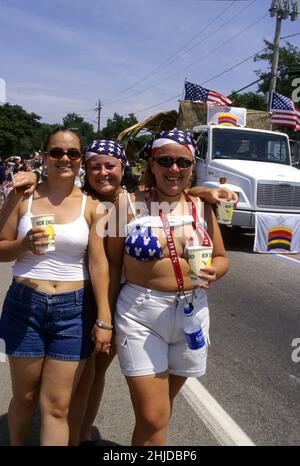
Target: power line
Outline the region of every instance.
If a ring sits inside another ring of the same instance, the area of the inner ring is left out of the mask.
[[[281,40],[286,39],[290,37],[297,36],[295,35],[300,35],[300,32],[286,36],[280,38],[283,39]]]
[[[244,63],[252,58],[258,54],[263,52],[268,49],[268,47],[264,47],[264,48],[254,53],[223,71],[205,81],[200,84],[203,85],[223,75]],[[135,114],[144,112],[157,107],[165,103],[181,97],[181,94],[177,94],[177,95],[162,101],[156,104],[149,107],[147,107],[141,110],[137,110],[129,113],[133,113]],[[85,118],[95,123],[97,123],[97,121],[89,118]],[[247,87],[251,87],[249,85],[244,88],[243,88],[235,92],[239,92]],[[252,85],[257,82],[260,80],[258,80],[250,84]],[[122,116],[126,116],[130,114],[128,113],[129,114],[125,114]],[[94,106],[91,108],[94,109]],[[43,112],[46,113],[50,113],[48,112]]]
[[[95,109],[95,105],[97,105],[97,103],[95,104],[87,111],[83,117],[84,119],[86,116],[87,115],[92,111]]]
[[[202,41],[195,44],[187,50],[184,52],[186,53],[190,51],[199,45],[201,45],[208,39],[213,35],[221,30],[224,26],[228,25],[228,20],[225,21],[225,22],[221,24],[218,28],[213,31],[203,40]],[[230,18],[231,22],[242,13],[252,5],[257,0],[253,0],[252,3],[251,3],[247,5],[240,11]]]
[[[221,76],[235,68],[240,65],[244,63],[258,54],[268,49],[268,47],[266,47],[262,49],[251,55],[234,65],[218,74],[207,80],[201,83],[201,85],[203,85],[215,79],[220,76]]]
[[[140,95],[152,88],[156,87],[167,80],[170,79],[177,74],[190,65],[187,65],[186,66],[165,79],[147,88],[127,97],[115,99],[109,99],[104,103],[114,103],[124,99],[128,99],[133,96]],[[218,28],[213,31],[201,41],[201,44],[201,45],[213,35],[229,23],[227,19],[225,22],[221,24]],[[231,21],[237,17],[253,4],[256,1],[254,0],[253,1],[233,16],[231,17]],[[200,43],[197,43],[184,52],[186,53],[191,50],[200,44]],[[141,79],[141,80],[125,90],[128,90],[134,87],[139,83],[140,83],[145,79]],[[207,56],[205,54],[204,57],[201,57],[197,60],[191,64],[192,65],[201,59]],[[167,66],[173,63],[177,59],[175,57]],[[156,69],[149,74],[145,76],[146,78],[154,73]],[[219,15],[209,24],[211,24],[221,15]],[[236,37],[237,36],[232,36],[229,40]],[[227,43],[228,41],[221,45],[221,47]],[[259,20],[252,24],[255,24],[261,20]],[[227,7],[222,13],[228,9]],[[208,55],[214,51],[218,49],[216,49],[211,52]],[[203,32],[202,30],[199,34]],[[184,48],[185,46],[181,47]],[[252,25],[249,26],[252,27]]]
[[[133,84],[122,90],[118,93],[111,97],[104,98],[103,103],[110,103],[114,102],[116,97],[122,94],[135,87],[142,82],[150,77],[152,77],[154,73],[169,66],[169,62],[173,63],[175,57],[188,45],[196,38],[198,37],[212,24],[229,9],[231,8],[236,1],[232,1],[231,4],[221,11],[219,15],[218,15],[199,32],[189,40],[185,43],[175,52],[169,57],[151,71],[149,72]]]
[[[232,36],[226,41],[214,49],[210,51],[205,55],[202,56],[196,60],[186,66],[186,67],[182,68],[158,83],[155,84],[145,89],[140,92],[133,94],[133,95],[119,100],[126,100],[133,97],[140,95],[145,92],[158,86],[164,82],[172,78],[178,74],[182,71],[198,62],[204,58],[205,58],[224,46],[243,33],[249,29],[254,26],[268,15],[264,15],[258,20],[256,20],[241,31],[238,33]],[[246,61],[253,56],[251,56],[245,60],[243,61]],[[218,76],[222,74],[224,73],[220,73]],[[210,80],[211,80],[215,78],[211,78]],[[208,82],[209,80],[208,80],[204,82]]]
[[[267,46],[259,51],[256,52],[234,65],[220,73],[205,81],[200,84],[202,85],[213,80],[222,75],[228,72],[252,58],[259,53],[261,53],[269,48]],[[180,97],[182,95],[180,94],[177,95],[172,97],[159,103],[149,107],[145,108],[144,109],[131,112],[135,114],[138,113],[144,112],[148,110],[156,107],[162,104]],[[125,114],[128,115],[130,114]]]
[[[236,94],[237,94],[242,91],[252,86],[252,85],[257,83],[263,80],[265,78],[260,78],[258,79],[238,90],[232,93],[227,97],[230,98]]]
[[[136,114],[139,113],[144,112],[153,108],[157,107],[162,104],[170,101],[181,96],[181,94],[179,94],[171,98],[165,100],[157,104],[151,106],[145,109],[140,110],[132,112],[130,112]],[[130,114],[125,114],[128,115]]]

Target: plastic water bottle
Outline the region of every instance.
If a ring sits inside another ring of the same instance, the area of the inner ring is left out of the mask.
[[[183,330],[185,334],[186,339],[188,346],[191,350],[197,350],[205,348],[205,340],[199,319],[193,313],[193,306],[189,306],[184,308]]]

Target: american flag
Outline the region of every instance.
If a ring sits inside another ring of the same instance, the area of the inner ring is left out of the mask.
[[[271,120],[274,125],[292,126],[295,131],[300,130],[300,110],[295,107],[293,101],[287,97],[273,91],[272,96],[271,109],[272,115]]]
[[[230,100],[222,94],[218,92],[204,88],[199,85],[185,81],[185,100],[189,100],[193,101],[204,102],[215,105],[231,105],[232,101]]]

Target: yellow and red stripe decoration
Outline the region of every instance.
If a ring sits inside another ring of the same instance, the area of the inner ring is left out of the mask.
[[[291,247],[293,232],[291,229],[283,227],[275,227],[277,228],[272,228],[268,230],[268,240],[267,247],[268,251],[275,249],[282,249],[286,251],[290,251]]]
[[[230,113],[223,113],[218,115],[218,123],[219,125],[228,126],[237,126],[237,117],[234,115]]]

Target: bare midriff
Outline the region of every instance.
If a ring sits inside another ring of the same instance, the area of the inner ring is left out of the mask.
[[[53,294],[69,292],[77,290],[86,286],[89,282],[88,280],[76,281],[54,281],[34,279],[25,277],[15,276],[15,280],[38,291],[50,294]]]
[[[169,292],[174,292],[178,291],[178,285],[176,280],[172,262],[169,258],[157,259],[146,261],[136,260],[125,254],[124,262],[126,279],[127,282],[155,290]],[[184,258],[179,258],[180,265],[184,281],[184,290],[187,291],[194,288],[189,275],[190,266]]]

